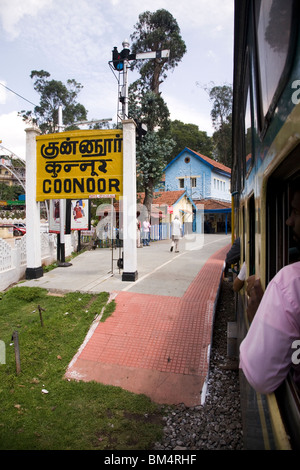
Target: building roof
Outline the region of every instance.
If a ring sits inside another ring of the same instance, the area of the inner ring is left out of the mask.
[[[228,174],[229,175],[231,175],[231,169],[223,164],[212,159],[199,153],[192,150],[187,147],[185,147],[185,149],[181,152],[166,166],[165,170],[179,158],[184,152],[188,152],[191,153],[197,158],[203,161],[203,160],[207,163],[212,167],[220,171],[222,171]]]
[[[197,208],[198,209],[199,209],[199,205],[204,205],[204,209],[205,211],[209,211],[222,210],[231,209],[231,203],[229,202],[221,201],[213,199],[201,199],[203,200],[194,201]]]
[[[179,190],[177,191],[163,191],[155,192],[153,193],[153,197],[152,204],[164,205],[168,205],[170,206],[174,204],[185,195],[185,190]],[[138,193],[137,196],[138,201],[143,202],[145,195],[144,191],[143,193]]]

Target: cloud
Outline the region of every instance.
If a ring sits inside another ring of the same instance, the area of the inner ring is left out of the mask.
[[[18,26],[20,22],[24,16],[32,16],[36,17],[40,12],[43,9],[47,6],[48,7],[52,2],[52,0],[26,0],[26,2],[23,0],[1,0],[0,16],[2,23],[4,31],[8,34],[8,38],[12,40],[19,36],[21,28]]]
[[[208,50],[206,55],[208,58],[213,60],[216,61],[217,57],[216,53],[214,51],[210,50]]]
[[[0,140],[2,140],[2,145],[7,149],[12,152],[17,156],[25,160],[26,143],[26,139],[25,128],[28,127],[24,121],[18,115],[17,111],[14,111],[7,114],[0,115]]]
[[[205,0],[187,0],[184,2],[176,2],[173,7],[173,2],[167,1],[157,3],[166,3],[170,8],[169,10],[177,20],[180,28],[196,31],[200,34],[202,29],[204,29],[207,36],[214,35],[216,28],[218,32],[222,31],[215,25],[222,25],[223,28],[231,22],[234,5],[234,1],[215,0],[208,2]]]

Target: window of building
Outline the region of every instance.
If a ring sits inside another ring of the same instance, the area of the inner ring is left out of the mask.
[[[195,177],[191,178],[191,182],[190,180],[191,186],[193,188],[195,188],[197,184],[197,179]]]
[[[179,178],[179,187],[180,189],[184,188],[184,178]]]
[[[222,180],[215,178],[213,180],[214,189],[217,190],[224,192],[226,191],[226,182]]]

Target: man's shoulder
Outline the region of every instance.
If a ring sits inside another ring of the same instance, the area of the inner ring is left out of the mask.
[[[276,275],[273,279],[270,284],[273,282],[283,293],[284,291],[286,296],[291,298],[295,296],[300,299],[300,262],[296,262],[286,266],[281,269]]]
[[[276,275],[274,279],[279,280],[284,280],[291,281],[291,275],[295,278],[300,278],[300,261],[299,261],[286,266],[281,269]]]

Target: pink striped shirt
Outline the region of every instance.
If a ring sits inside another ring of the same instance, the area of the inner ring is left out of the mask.
[[[240,366],[251,386],[260,393],[271,393],[283,382],[291,368],[295,381],[300,389],[300,261],[282,268],[268,285],[252,323],[246,336],[240,346]]]

